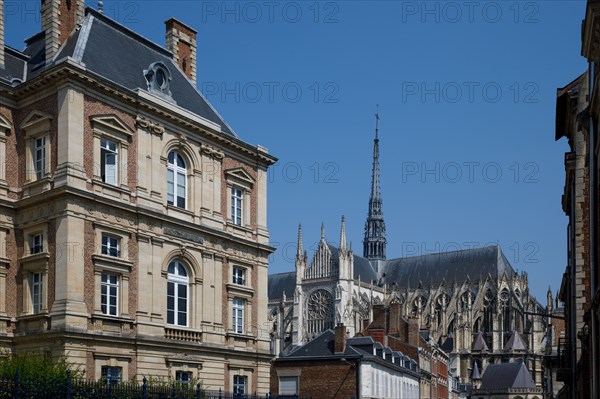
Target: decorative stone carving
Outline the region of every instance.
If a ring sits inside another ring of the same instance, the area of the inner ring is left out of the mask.
[[[224,158],[224,152],[208,145],[202,143],[200,151],[201,153],[220,161]]]
[[[165,133],[165,129],[163,125],[157,122],[152,121],[144,117],[145,116],[138,115],[136,119],[136,127],[144,129],[153,134],[159,135],[162,139],[163,134]]]

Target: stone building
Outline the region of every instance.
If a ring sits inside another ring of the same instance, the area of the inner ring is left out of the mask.
[[[200,378],[205,388],[239,392],[266,393],[269,388],[269,335],[261,332],[267,320],[267,295],[259,288],[267,285],[268,255],[274,251],[268,244],[266,171],[277,160],[263,147],[244,142],[196,89],[196,31],[174,19],[166,22],[167,49],[157,45],[94,9],[84,8],[84,1],[42,0],[42,31],[28,39],[22,52],[4,45],[4,23],[0,18],[0,348],[17,353],[44,349],[82,367],[89,379],[129,380],[151,375],[183,381]]]
[[[600,218],[598,214],[600,181],[598,177],[599,170],[598,123],[600,116],[598,101],[600,94],[597,83],[597,68],[600,58],[598,43],[600,39],[600,1],[588,0],[585,17],[581,29],[582,35],[581,54],[587,59],[589,67],[583,74],[565,86],[557,90],[555,140],[567,137],[569,149],[564,158],[565,174],[564,192],[562,196],[562,208],[568,218],[567,237],[567,263],[558,297],[564,303],[565,337],[559,342],[557,354],[557,379],[565,383],[559,397],[598,397],[600,393],[600,273],[598,255],[600,232]]]
[[[347,327],[339,323],[333,330],[329,329],[289,353],[275,359],[272,364],[271,383],[271,393],[278,395],[323,398],[373,398],[390,399],[419,397],[419,375],[417,371],[417,362],[404,354],[375,340],[371,336],[347,338]]]
[[[402,317],[415,319],[419,329],[425,332],[430,344],[439,347],[450,356],[450,375],[458,378],[461,385],[470,383],[474,363],[479,362],[480,370],[489,364],[522,360],[526,362],[537,386],[542,384],[542,344],[547,320],[543,316],[544,309],[530,293],[526,272],[516,273],[498,245],[494,246],[395,259],[386,259],[387,241],[380,186],[379,167],[380,148],[377,127],[373,150],[372,176],[367,218],[365,225],[362,256],[355,254],[346,234],[344,217],[342,217],[339,242],[333,243],[326,241],[325,228],[321,227],[321,238],[311,258],[303,248],[302,227],[298,229],[298,245],[294,272],[269,275],[269,314],[272,324],[272,349],[275,354],[284,354],[295,346],[304,344],[315,336],[339,323],[344,323],[353,337],[365,328],[364,320],[373,320],[373,309],[376,304],[399,304]],[[510,344],[514,331],[525,346],[523,351],[514,351]],[[471,352],[479,337],[484,344],[476,355]]]

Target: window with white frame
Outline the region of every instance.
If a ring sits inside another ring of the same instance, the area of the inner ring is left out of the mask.
[[[176,382],[182,385],[188,385],[191,383],[192,377],[192,372],[186,371],[177,370],[175,378]]]
[[[35,314],[41,313],[43,305],[43,274],[38,272],[30,274],[30,278],[31,280],[30,285],[31,299],[32,309],[32,313]]]
[[[118,316],[119,282],[119,277],[116,275],[105,273],[103,273],[101,277],[101,310],[104,315],[114,316]]]
[[[298,376],[279,376],[279,395],[298,395]]]
[[[44,242],[43,235],[42,233],[38,233],[36,234],[31,234],[29,237],[29,244],[30,254],[35,254],[42,253],[44,250]]]
[[[237,267],[233,267],[233,283],[236,284],[241,285],[245,285],[246,275],[246,270],[243,268]]]
[[[186,164],[182,156],[178,152],[172,151],[168,154],[167,173],[167,204],[186,209],[187,187],[187,171]]]
[[[234,333],[238,333],[240,334],[244,333],[244,316],[245,300],[236,298],[232,302],[232,328]]]
[[[33,160],[34,174],[36,179],[39,180],[45,176],[46,172],[46,136],[42,136],[40,137],[34,138],[33,143],[33,150],[32,148]]]
[[[116,142],[103,138],[99,141],[101,142],[101,175],[102,181],[108,184],[115,185],[115,186],[119,184],[118,167],[118,146]]]
[[[116,257],[120,257],[120,238],[106,234],[102,234],[102,241],[101,254]]]
[[[242,225],[243,215],[243,191],[236,187],[232,187],[231,194],[231,219],[232,223],[238,225]]]
[[[247,383],[248,385],[248,380],[247,376],[239,375],[234,375],[233,378],[233,394],[236,395],[245,395],[248,391],[248,390]]]
[[[172,325],[183,326],[188,326],[188,303],[189,279],[187,271],[183,264],[176,260],[169,263],[167,278],[167,323]]]
[[[121,367],[102,366],[101,371],[101,376],[102,380],[108,385],[118,385],[121,381],[122,371]]]

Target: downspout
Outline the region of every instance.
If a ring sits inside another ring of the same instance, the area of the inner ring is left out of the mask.
[[[356,399],[361,399],[361,373],[360,375],[361,365],[360,358],[356,360]]]
[[[590,100],[589,109],[589,153],[590,157],[589,161],[590,175],[589,183],[590,201],[589,221],[590,225],[590,235],[589,239],[590,251],[590,299],[593,301],[596,293],[595,269],[596,265],[596,215],[597,207],[595,190],[597,185],[596,182],[596,160],[595,127],[592,108],[592,100]],[[591,337],[591,353],[592,373],[591,396],[596,398],[598,393],[597,388],[598,381],[597,374],[597,359],[596,336],[596,320],[592,301],[591,314],[591,330],[588,337]],[[593,99],[595,80],[594,62],[589,62],[588,71],[589,97]]]

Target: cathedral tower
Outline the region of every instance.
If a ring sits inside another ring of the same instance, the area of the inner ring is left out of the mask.
[[[376,125],[373,154],[373,160],[371,190],[369,201],[369,206],[367,219],[365,224],[363,256],[370,260],[386,260],[386,236],[385,223],[383,218],[382,203],[382,199],[380,189],[379,166],[379,150],[378,127],[379,115],[377,111],[376,116]]]

